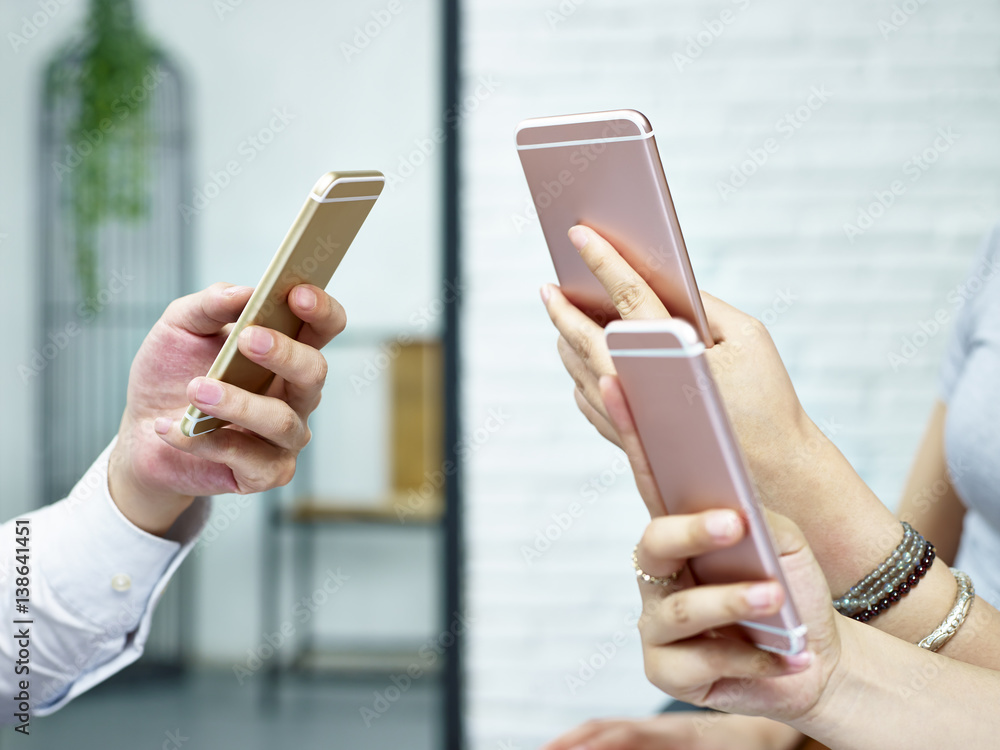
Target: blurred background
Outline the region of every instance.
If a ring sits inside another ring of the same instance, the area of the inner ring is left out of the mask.
[[[83,335],[46,360],[46,317],[62,303],[99,296],[119,267],[146,269],[136,278],[161,281],[138,299],[169,298],[170,282],[188,292],[217,280],[254,284],[314,179],[327,169],[376,168],[394,176],[329,289],[349,310],[349,330],[327,349],[332,370],[307,457],[294,486],[265,499],[218,498],[206,533],[161,606],[149,651],[140,664],[33,727],[44,746],[157,747],[179,729],[186,747],[271,747],[280,740],[308,747],[458,747],[455,729],[476,749],[530,748],[595,715],[645,715],[666,701],[644,681],[634,620],[637,602],[628,555],[645,522],[625,462],[577,413],[537,291],[553,275],[513,146],[513,128],[524,117],[630,107],[650,118],[700,286],[767,323],[807,410],[888,505],[894,505],[936,392],[938,365],[956,309],[954,299],[981,239],[1000,215],[1000,5],[980,0],[956,3],[768,0],[364,2],[135,1],[135,18],[177,69],[147,113],[166,135],[155,157],[172,229],[100,238],[101,265],[88,265],[61,226],[86,220],[63,202],[54,162],[74,121],[45,93],[48,69],[83,31],[88,4],[9,0],[0,9],[5,137],[0,145],[0,286],[7,323],[0,373],[11,429],[0,435],[3,518],[57,499],[58,466],[94,458],[114,430],[121,404],[112,385],[101,388],[108,419],[75,455],[57,417],[81,431],[97,420],[51,407],[87,363]],[[238,670],[292,612],[299,595],[321,587],[328,569],[350,577],[303,631],[240,683]],[[425,515],[401,523],[394,509],[412,488],[398,437],[413,426],[444,444],[416,452],[417,490],[426,490]],[[461,644],[391,702],[386,698],[422,647],[451,643],[457,631]],[[86,334],[127,363],[142,336],[136,321],[130,333]],[[462,458],[444,499],[433,485],[442,455]],[[407,335],[422,342],[401,358],[388,353]],[[110,312],[133,301],[138,285],[107,302]],[[568,524],[564,517],[573,502],[585,510]],[[62,285],[42,284],[49,267]]]

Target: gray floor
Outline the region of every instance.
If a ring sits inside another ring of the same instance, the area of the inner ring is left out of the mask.
[[[238,686],[230,672],[202,671],[185,678],[135,685],[110,683],[94,689],[50,717],[31,720],[31,737],[23,737],[8,728],[0,731],[0,749],[9,750],[20,747],[41,750],[136,750],[143,747],[152,750],[269,750],[283,748],[336,750],[343,747],[352,750],[403,748],[410,750],[438,750],[441,746],[439,730],[440,696],[437,680],[417,681],[402,694],[390,690],[388,694],[398,700],[377,705],[374,693],[384,694],[393,684],[382,678],[351,681],[287,677],[282,683],[273,711],[262,710],[257,685]],[[360,708],[382,710],[367,727]]]

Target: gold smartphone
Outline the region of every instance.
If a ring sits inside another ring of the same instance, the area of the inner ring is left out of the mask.
[[[251,325],[259,325],[295,338],[304,323],[292,313],[287,304],[287,296],[294,286],[305,283],[325,288],[383,189],[385,178],[381,172],[359,171],[329,172],[318,180],[226,340],[207,376],[255,393],[264,393],[273,380],[273,373],[243,356],[238,350],[237,341],[242,330]],[[191,404],[182,420],[181,432],[189,437],[205,434],[229,423],[205,413]]]

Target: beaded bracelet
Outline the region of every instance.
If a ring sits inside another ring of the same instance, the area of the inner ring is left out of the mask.
[[[846,596],[838,600],[846,610],[857,610],[856,604],[867,602],[873,604],[880,598],[882,594],[887,593],[900,584],[909,574],[909,563],[915,558],[919,559],[925,552],[923,538],[908,525],[904,525],[904,538],[887,560],[882,563],[864,579],[853,587]],[[854,602],[848,600],[859,600]]]
[[[936,555],[935,548],[906,522],[901,522],[904,530],[903,538],[889,557],[867,576],[856,584],[843,596],[833,601],[834,607],[842,614],[862,622],[867,622],[880,614],[897,602],[911,590],[930,568]]]

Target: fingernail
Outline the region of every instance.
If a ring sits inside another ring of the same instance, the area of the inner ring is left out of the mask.
[[[772,583],[755,584],[745,592],[744,597],[746,602],[751,608],[759,610],[765,610],[771,608],[777,600],[778,596],[778,588],[776,584]]]
[[[798,654],[784,657],[787,665],[790,671],[803,671],[811,665],[814,659],[813,653],[809,651],[805,651]]]
[[[582,227],[574,226],[569,231],[568,235],[571,242],[578,251],[582,250],[588,241],[588,234]]]
[[[250,350],[256,354],[261,355],[265,354],[273,347],[273,336],[265,329],[258,326],[252,326],[248,331],[248,343]]]
[[[540,288],[540,295],[543,302],[547,304],[551,296],[551,289],[550,285],[546,284]]]
[[[315,293],[310,289],[303,287],[297,287],[295,291],[295,300],[297,305],[303,309],[309,311],[315,309],[318,301]]]
[[[159,434],[164,435],[168,433],[172,424],[172,420],[165,417],[160,417],[155,420],[154,425],[154,430]]]
[[[739,517],[735,512],[726,510],[710,512],[705,519],[705,527],[709,534],[714,538],[721,541],[733,538],[738,532],[740,525],[740,521]]]
[[[220,402],[224,391],[219,383],[207,379],[199,382],[196,391],[196,400],[205,405],[215,405]]]
[[[222,290],[222,295],[227,297],[231,297],[235,296],[240,293],[246,291],[250,289],[250,287],[243,286],[239,285],[234,285]]]

